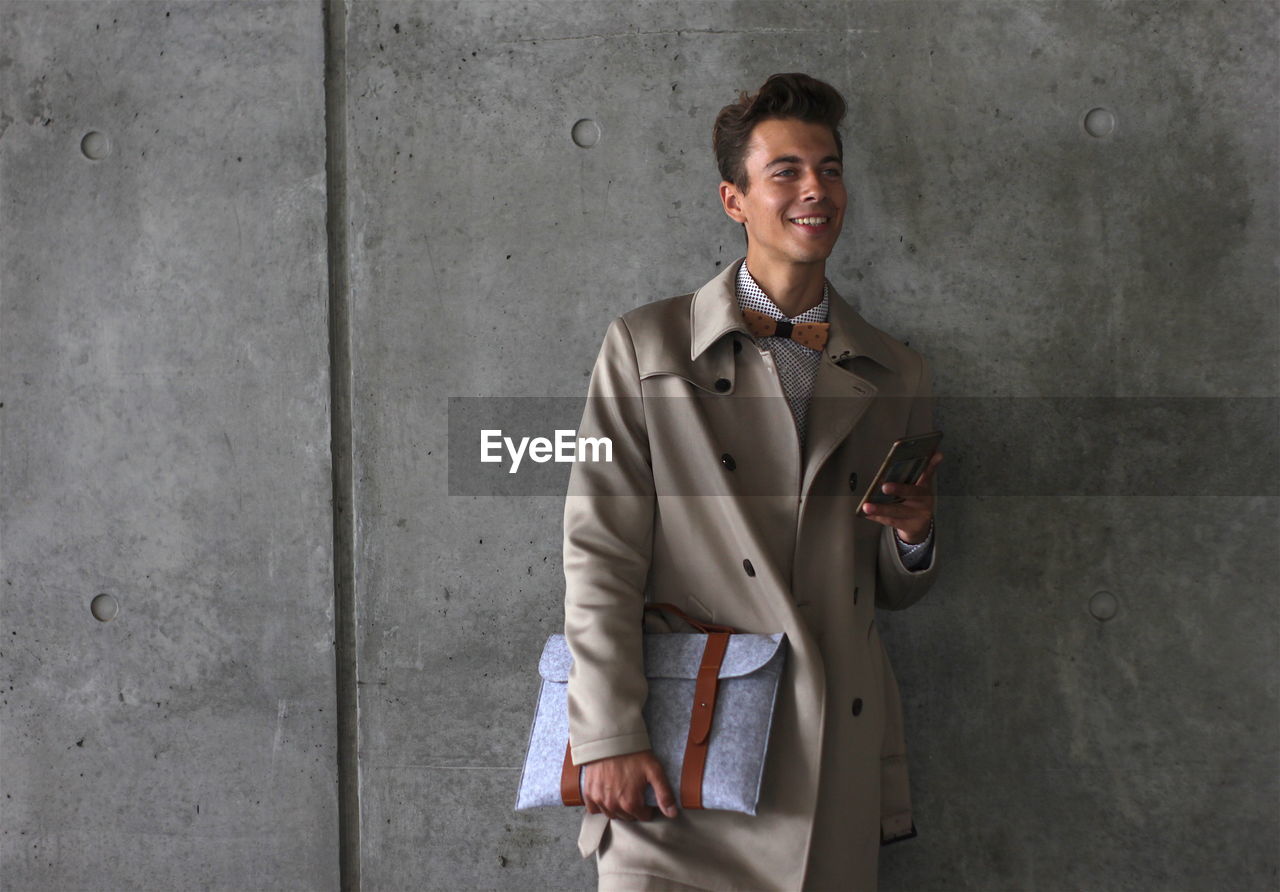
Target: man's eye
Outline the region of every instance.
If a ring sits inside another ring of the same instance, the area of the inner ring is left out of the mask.
[[[795,170],[791,169],[784,169],[777,171],[777,175],[781,176],[782,175],[793,174]]]
[[[839,169],[831,168],[826,171],[827,173],[838,177],[842,176],[842,171]]]

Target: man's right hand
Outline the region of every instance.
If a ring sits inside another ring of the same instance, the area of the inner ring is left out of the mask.
[[[677,813],[675,797],[666,779],[661,765],[650,749],[589,762],[584,765],[582,794],[586,809],[590,814],[605,813],[609,818],[626,821],[649,820],[653,817],[653,809],[645,801],[644,796],[646,785],[654,788],[656,799],[663,814],[673,819]]]

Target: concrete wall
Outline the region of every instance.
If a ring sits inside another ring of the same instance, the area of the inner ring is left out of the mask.
[[[741,253],[741,232],[719,212],[708,136],[716,109],[777,70],[808,70],[846,91],[849,222],[828,274],[868,318],[931,357],[949,444],[940,515],[946,575],[924,603],[880,621],[904,694],[919,839],[883,850],[884,889],[1267,889],[1280,879],[1276,656],[1279,496],[1274,474],[1280,309],[1277,305],[1277,8],[1267,3],[372,3],[334,5],[326,82],[323,8],[315,4],[9,3],[3,11],[0,183],[4,612],[2,878],[7,888],[331,888],[339,885],[334,699],[359,726],[360,831],[340,835],[365,888],[593,888],[593,867],[575,855],[576,815],[511,811],[534,695],[537,652],[560,624],[559,497],[449,495],[448,397],[580,397],[607,321],[634,305],[695,288]],[[331,546],[325,201],[338,252],[339,381],[350,384],[351,439],[332,459],[352,472],[354,543]],[[354,605],[357,704],[335,694],[333,638],[349,599]],[[1100,443],[1098,418],[1166,420],[1133,457]],[[992,466],[1027,452],[1036,478],[1001,487]],[[1016,401],[1032,422],[981,424],[999,397]],[[79,146],[90,129],[112,138],[112,153],[90,162]],[[87,605],[99,591],[119,599],[120,616],[102,624]],[[354,590],[333,595],[334,557],[354,561]],[[325,129],[346,152],[328,171],[345,192],[325,189]],[[1115,129],[1094,137],[1082,124],[1090,108],[1110,110]],[[582,149],[570,137],[580,118],[597,122],[600,141]],[[1099,449],[1109,465],[1155,469],[1149,475],[1097,476]],[[1060,439],[1033,422],[1083,413]],[[1105,590],[1119,607],[1105,622],[1089,610]],[[325,124],[325,89],[343,113]]]
[[[6,890],[335,888],[338,865],[326,268],[323,37],[318,7],[298,4],[19,3],[0,8],[0,516],[3,550],[0,883]],[[119,614],[102,622],[90,610],[99,593],[113,598]]]

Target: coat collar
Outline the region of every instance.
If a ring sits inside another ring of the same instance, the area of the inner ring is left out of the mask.
[[[732,263],[711,280],[696,291],[690,304],[690,360],[695,361],[714,343],[731,331],[749,333],[736,299],[735,283],[738,269],[745,261],[744,257]]]
[[[745,260],[742,256],[694,293],[690,310],[690,361],[695,360],[723,336],[733,331],[748,332],[738,305],[736,295],[736,277],[739,268]],[[893,372],[902,371],[900,361],[883,341],[884,337],[847,304],[828,280],[830,329],[826,353],[832,361],[840,363],[858,356],[867,357]]]

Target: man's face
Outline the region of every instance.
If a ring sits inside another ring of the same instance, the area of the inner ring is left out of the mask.
[[[731,218],[746,225],[751,255],[768,263],[810,263],[826,261],[841,231],[847,197],[833,133],[824,125],[789,118],[764,120],[754,126],[744,159],[749,189],[745,193],[726,181],[719,186],[724,209]]]

